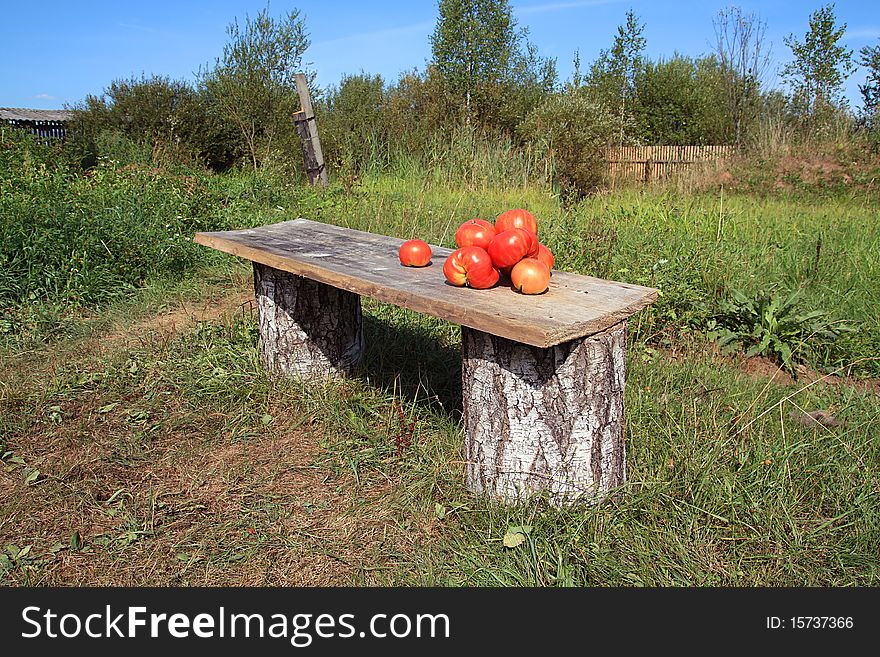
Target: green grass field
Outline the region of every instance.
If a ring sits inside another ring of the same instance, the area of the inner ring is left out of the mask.
[[[15,168],[10,158],[2,172],[2,356],[0,370],[0,583],[8,585],[121,585],[874,586],[880,575],[880,442],[878,290],[880,283],[879,200],[860,193],[828,195],[682,195],[659,189],[623,191],[564,208],[551,193],[529,183],[504,188],[475,179],[461,186],[411,176],[367,178],[349,193],[339,185],[316,192],[276,176],[213,176],[108,167],[101,180],[74,178],[45,162]],[[626,419],[629,482],[612,500],[597,506],[558,510],[536,502],[507,508],[470,495],[463,487],[460,412],[460,334],[457,326],[365,299],[367,359],[360,376],[320,386],[267,376],[259,364],[248,266],[188,243],[191,231],[256,225],[300,216],[449,246],[459,222],[517,206],[532,208],[560,269],[656,286],[664,293],[653,307],[633,318],[627,364]],[[798,297],[790,315],[771,305],[761,309],[779,321],[766,325],[792,348],[793,366],[783,371],[771,348],[760,358],[719,351],[705,336],[735,288],[747,299]],[[851,329],[825,339],[809,331],[817,322]],[[521,527],[527,539],[515,549],[502,545],[506,532]],[[819,424],[805,414],[819,409],[833,419]],[[83,257],[76,277],[69,262],[76,252]],[[797,318],[821,310],[810,324]],[[411,425],[412,443],[399,445]]]

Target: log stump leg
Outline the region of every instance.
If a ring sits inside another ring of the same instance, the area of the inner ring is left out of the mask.
[[[522,501],[535,494],[547,494],[552,505],[562,506],[578,502],[596,503],[626,480],[624,433],[624,396],[627,325],[626,320],[603,332],[548,348],[537,348],[462,326],[463,361],[462,366],[463,412],[465,440],[466,482],[470,491],[510,503]]]
[[[349,292],[255,262],[253,266],[255,295],[258,311],[261,357],[266,369],[301,378],[325,378],[331,376],[349,374],[359,366],[364,356],[364,344],[360,296]]]

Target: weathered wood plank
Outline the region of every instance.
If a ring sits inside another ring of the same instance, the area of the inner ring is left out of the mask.
[[[441,266],[450,249],[433,246],[434,256],[431,264],[423,268],[402,267],[399,262],[398,249],[403,240],[303,219],[298,219],[257,228],[234,231],[196,233],[194,241],[209,247],[361,295],[434,316],[481,331],[538,347],[548,347],[608,329],[649,305],[657,298],[657,290],[633,284],[610,281],[554,270],[548,292],[535,296],[521,295],[503,284],[487,291],[454,287],[445,282]]]
[[[326,188],[328,184],[328,178],[314,112],[305,74],[299,73],[295,75],[297,90],[301,105],[301,111],[295,114],[296,127],[304,150],[307,171],[311,184],[319,183]]]

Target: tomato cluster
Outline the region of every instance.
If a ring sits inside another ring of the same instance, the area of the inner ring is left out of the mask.
[[[524,294],[541,294],[548,289],[554,258],[549,248],[539,242],[537,221],[534,215],[526,210],[518,208],[506,211],[497,217],[494,223],[477,218],[466,221],[456,231],[455,239],[458,249],[448,256],[444,263],[443,272],[446,279],[452,285],[483,289],[490,288],[497,284],[503,275],[509,278],[514,288]],[[399,255],[402,264],[408,266],[425,266],[430,262],[431,250],[428,244],[420,240],[409,240],[401,246]]]

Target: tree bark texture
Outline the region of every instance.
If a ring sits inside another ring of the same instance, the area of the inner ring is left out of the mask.
[[[266,369],[301,378],[321,378],[349,374],[357,368],[363,359],[364,349],[361,307],[359,295],[261,264],[253,262],[254,284],[258,313],[261,356]]]
[[[547,348],[534,347],[462,326],[463,361],[462,376],[467,488],[478,495],[484,493],[503,502],[518,502],[537,494],[547,494],[552,505],[562,506],[578,502],[597,503],[607,492],[625,483],[624,406],[626,320],[602,332]]]

